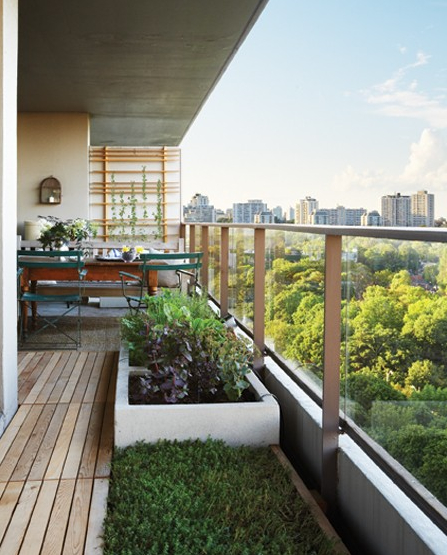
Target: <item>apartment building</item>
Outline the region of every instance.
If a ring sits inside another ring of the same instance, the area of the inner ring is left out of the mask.
[[[248,200],[246,203],[233,203],[233,223],[254,223],[256,215],[263,212],[267,212],[267,205],[261,200],[257,199]]]
[[[402,195],[399,193],[383,196],[381,198],[381,202],[382,222],[383,226],[403,227],[407,227],[411,226],[411,198],[407,195]]]
[[[434,194],[430,194],[425,190],[421,190],[416,193],[411,195],[411,210],[412,226],[417,227],[434,227]]]
[[[300,200],[296,205],[295,212],[295,224],[311,224],[311,219],[310,217],[314,210],[318,210],[319,206],[319,202],[315,199],[309,196],[304,197],[306,198]]]

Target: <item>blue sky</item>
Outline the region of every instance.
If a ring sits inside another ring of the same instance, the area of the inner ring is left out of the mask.
[[[435,216],[447,215],[447,0],[307,0],[271,0],[182,142],[182,187],[184,204],[197,192],[208,195],[212,204],[222,209],[251,198],[262,198],[270,208],[279,205],[286,209],[308,195],[318,198],[321,208],[342,205],[352,208],[380,209],[380,196],[397,192],[407,195],[423,188],[436,194]]]

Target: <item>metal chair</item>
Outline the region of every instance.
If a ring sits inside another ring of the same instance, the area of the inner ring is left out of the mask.
[[[193,290],[197,281],[199,271],[202,266],[202,262],[203,252],[182,253],[144,253],[139,256],[142,263],[139,267],[141,271],[141,277],[127,272],[120,272],[123,294],[127,301],[130,311],[138,311],[144,304],[144,298],[147,292],[148,282],[148,271],[153,270],[159,272],[175,272],[177,279],[177,287],[180,288],[182,283],[181,279],[182,275],[189,275],[189,288]],[[129,292],[132,287],[133,292]],[[137,289],[136,295],[135,288]]]
[[[29,346],[60,348],[78,348],[81,344],[81,311],[83,283],[87,271],[84,267],[83,252],[78,250],[70,251],[34,251],[18,250],[17,255],[17,263],[20,286],[18,292],[18,299],[20,303],[19,320],[19,344]],[[53,281],[57,282],[70,281],[70,288],[74,288],[73,292],[67,293],[56,283],[54,287],[54,293],[40,294],[37,290],[37,280]],[[61,319],[76,309],[75,331],[62,327]],[[32,334],[28,334],[28,309],[31,305],[33,316],[32,321],[33,327]],[[41,303],[53,306],[50,314],[43,314],[38,307]],[[58,332],[59,336],[55,334],[43,335],[44,330]],[[58,337],[66,339],[63,343],[58,341]],[[57,303],[63,307],[57,312],[58,308]]]

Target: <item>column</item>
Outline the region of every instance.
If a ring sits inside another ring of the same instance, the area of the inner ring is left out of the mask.
[[[0,223],[0,436],[17,410],[17,323],[16,270],[17,198],[17,62],[18,40],[18,0],[0,0],[0,92],[1,96],[0,113],[0,208],[1,212]]]

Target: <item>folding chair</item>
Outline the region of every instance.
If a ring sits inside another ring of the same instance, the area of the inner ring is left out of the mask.
[[[188,275],[190,279],[189,286],[191,289],[195,289],[199,271],[202,266],[202,262],[203,252],[182,253],[144,253],[140,255],[142,263],[139,267],[141,271],[141,277],[127,272],[120,272],[123,294],[127,301],[130,311],[138,311],[144,303],[144,297],[147,292],[148,280],[148,272],[152,270],[159,272],[164,272],[169,271],[175,273],[176,277],[176,286],[180,288],[182,283],[181,278],[183,274]],[[132,287],[133,291],[129,291]]]
[[[18,274],[20,281],[18,296],[20,302],[19,321],[19,344],[31,346],[59,348],[78,348],[81,344],[81,310],[83,282],[88,270],[84,269],[83,251],[36,251],[18,250],[17,255]],[[41,294],[37,291],[36,283],[40,280],[51,281],[68,281],[75,291],[68,293],[56,284],[53,288],[55,293]],[[71,325],[67,327],[67,320],[62,327],[61,319],[72,312],[76,310],[75,331],[71,331]],[[28,309],[31,305],[33,316],[32,322],[34,328],[31,335],[25,327],[28,322]],[[39,309],[39,305],[48,303],[53,306],[49,314],[45,314]],[[55,312],[59,308],[57,304],[61,305],[60,312]],[[64,342],[59,341],[63,336]]]

